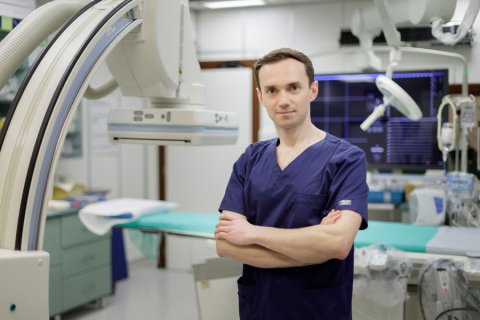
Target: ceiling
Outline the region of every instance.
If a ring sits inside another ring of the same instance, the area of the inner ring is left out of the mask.
[[[300,4],[317,3],[338,2],[366,1],[364,0],[263,0],[267,3],[266,6],[274,6],[283,5]],[[189,0],[189,4],[191,9],[196,10],[212,10],[205,7],[204,8],[203,4],[208,1],[202,0]],[[38,7],[53,0],[36,0],[37,6]],[[207,2],[220,1],[226,1],[224,0],[210,0]],[[234,0],[226,0],[229,1],[236,1]]]
[[[267,4],[263,7],[268,6],[288,5],[295,4],[323,3],[332,2],[341,2],[362,1],[366,0],[264,0]],[[234,2],[236,0],[207,0],[209,1],[201,0],[190,0],[189,3],[191,9],[196,10],[213,10],[215,9],[210,9],[203,6],[204,2],[226,1],[230,1]]]

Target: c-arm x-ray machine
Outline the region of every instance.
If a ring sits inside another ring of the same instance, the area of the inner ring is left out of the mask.
[[[196,55],[191,30],[188,3],[178,0],[56,0],[42,7],[24,20],[0,45],[0,84],[16,68],[15,63],[23,61],[30,52],[27,47],[35,48],[50,32],[37,39],[27,38],[49,28],[53,31],[62,26],[31,67],[15,98],[0,136],[0,319],[48,319],[48,288],[49,254],[42,251],[47,207],[56,167],[69,124],[84,94],[98,98],[111,92],[119,85],[123,95],[149,98],[149,109],[115,109],[110,111],[108,122],[108,135],[111,142],[169,145],[215,145],[236,143],[238,135],[238,120],[234,113],[204,110],[204,88],[200,80],[200,68]],[[89,83],[97,68],[105,60],[114,78],[100,88],[90,88]],[[63,15],[64,21],[52,29],[52,22]],[[23,41],[15,41],[15,36]]]

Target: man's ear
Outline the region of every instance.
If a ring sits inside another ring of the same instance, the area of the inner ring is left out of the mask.
[[[262,94],[259,88],[258,87],[256,88],[257,96],[259,101],[263,108],[264,106],[265,108],[265,103],[264,105]]]
[[[318,94],[318,81],[314,81],[311,86],[310,89],[310,101],[311,101],[315,100]]]

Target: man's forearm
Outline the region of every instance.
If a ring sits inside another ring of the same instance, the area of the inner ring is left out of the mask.
[[[331,259],[345,259],[349,253],[352,247],[356,233],[361,223],[361,216],[355,212],[351,211],[342,211],[342,217],[333,225],[319,225],[297,229],[281,229],[265,227],[256,227],[253,243],[274,251],[298,261],[311,264],[318,264],[323,263]]]
[[[243,263],[249,265],[260,268],[282,268],[304,266],[309,265],[301,262],[277,252],[271,250],[258,245],[239,246],[231,243],[226,240],[220,239],[217,242],[217,252],[223,257],[227,257]]]
[[[306,263],[317,264],[323,263],[331,259],[340,258],[340,247],[339,238],[330,232],[331,226],[326,227],[320,226],[315,226],[298,229],[281,229],[266,227],[261,227],[261,231],[255,239],[255,243],[266,248],[295,260],[302,261]]]

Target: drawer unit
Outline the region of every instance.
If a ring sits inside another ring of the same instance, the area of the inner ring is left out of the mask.
[[[62,312],[62,308],[61,277],[61,267],[50,268],[49,281],[49,310],[50,316],[56,315]]]
[[[100,239],[100,235],[99,236],[91,232],[83,225],[77,214],[71,215],[62,218],[62,245],[64,248],[83,243],[91,241]],[[110,238],[110,233],[109,232],[101,238]]]
[[[47,219],[45,227],[44,241],[43,246],[43,250],[50,253],[50,266],[55,267],[61,263],[61,245],[60,232],[61,234],[60,227],[60,222],[61,218],[54,218],[50,219]]]
[[[69,210],[62,213],[57,213],[53,216],[48,217],[46,221],[43,250],[49,252],[51,256],[49,287],[49,312],[51,317],[55,317],[74,308],[109,295],[112,289],[111,270],[111,233],[101,236],[95,235],[85,228],[78,217],[78,211]]]
[[[111,267],[100,269],[100,270],[76,277],[62,282],[63,300],[63,309],[67,310],[95,300],[103,296],[108,295],[111,291]]]
[[[110,239],[104,239],[102,240],[77,246],[64,250],[62,262],[63,270],[63,277],[66,278],[81,272],[104,265],[109,265],[111,260],[111,244]]]

